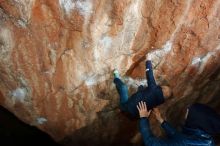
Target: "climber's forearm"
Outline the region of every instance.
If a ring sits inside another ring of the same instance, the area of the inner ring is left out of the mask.
[[[147,60],[146,63],[146,72],[147,82],[149,87],[156,86],[156,82],[154,76],[152,66],[152,64],[150,60]]]

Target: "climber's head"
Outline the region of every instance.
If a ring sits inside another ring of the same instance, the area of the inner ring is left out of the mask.
[[[161,86],[163,93],[165,99],[166,97],[166,99],[172,96],[172,91],[170,87],[168,86]]]

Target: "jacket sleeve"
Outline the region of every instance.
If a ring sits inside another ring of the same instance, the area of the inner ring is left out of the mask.
[[[147,60],[146,63],[146,75],[147,79],[148,87],[151,87],[156,86],[156,82],[154,78],[152,66],[152,64],[150,60]]]
[[[140,121],[140,130],[144,143],[145,146],[165,146],[163,145],[167,143],[165,142],[161,139],[158,138],[153,135],[150,129],[149,122],[147,118],[141,118]]]
[[[176,136],[176,129],[173,128],[168,122],[164,121],[161,125],[161,126],[164,130],[166,134],[168,137],[172,137]]]

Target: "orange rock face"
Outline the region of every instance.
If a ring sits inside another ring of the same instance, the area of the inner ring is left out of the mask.
[[[156,1],[152,0],[34,0],[0,0],[0,96],[0,104],[8,109],[25,122],[35,126],[48,133],[57,141],[61,141],[67,145],[119,145],[128,144],[138,130],[136,121],[132,121],[120,113],[118,106],[118,96],[112,80],[112,69],[118,68],[122,76],[126,76],[125,80],[132,92],[138,85],[146,82],[144,71],[145,55],[149,53],[152,58],[155,74],[158,84],[171,86],[173,90],[173,97],[160,107],[174,125],[180,123],[175,119],[180,119],[182,110],[188,105],[196,101],[209,104],[215,108],[219,107],[220,103],[217,99],[220,88],[220,61],[220,0],[187,0],[183,1],[171,0]],[[157,134],[159,130],[156,121],[152,119],[153,127]]]

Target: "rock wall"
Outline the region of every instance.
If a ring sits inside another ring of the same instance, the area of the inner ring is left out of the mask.
[[[176,119],[181,117],[177,112],[181,113],[186,106],[195,101],[206,103],[216,108],[220,106],[219,96],[220,86],[220,5],[219,0],[127,0],[0,0],[0,95],[0,104],[8,109],[25,122],[35,126],[51,135],[56,140],[69,145],[127,145],[138,130],[137,121],[129,119],[121,113],[118,107],[118,97],[113,83],[112,70],[117,67],[129,86],[132,94],[139,84],[146,84],[144,69],[145,55],[149,52],[153,59],[154,71],[158,84],[170,85],[173,89],[173,97],[160,107],[174,125],[182,121]],[[159,129],[156,121],[152,118],[153,128],[159,134]]]

